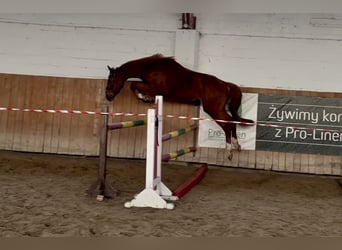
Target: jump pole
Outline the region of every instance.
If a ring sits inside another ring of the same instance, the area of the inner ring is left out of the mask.
[[[193,176],[180,186],[175,190],[173,194],[179,198],[180,198],[190,191],[191,189],[203,179],[206,174],[208,170],[208,166],[207,165],[203,165]]]
[[[183,155],[191,152],[194,152],[198,149],[195,147],[186,147],[188,148],[184,148],[170,153],[164,154],[162,156],[162,160],[163,162],[167,162],[171,159],[173,159]]]
[[[136,120],[132,121],[120,122],[110,124],[108,125],[108,129],[111,130],[126,128],[129,128],[137,126],[146,125],[147,121],[145,120]]]
[[[107,127],[108,121],[108,105],[103,104],[100,110],[104,113],[101,117],[100,133],[99,154],[99,158],[98,177],[97,181],[93,184],[90,187],[87,191],[88,195],[95,196],[98,201],[102,201],[104,197],[108,198],[112,198],[116,195],[117,191],[113,188],[109,182],[106,177],[107,173],[107,151],[108,131]]]
[[[191,131],[192,130],[198,129],[196,128],[199,126],[195,125],[191,125],[191,126],[173,131],[167,133],[162,136],[162,140],[163,142],[171,139],[182,135]]]
[[[165,200],[176,200],[179,198],[172,195],[172,191],[161,181],[161,158],[162,146],[163,102],[163,96],[156,96],[155,109],[148,109],[147,124],[147,140],[146,163],[145,189],[135,196],[135,198],[129,202],[125,202],[125,207],[129,208],[132,207],[145,207],[173,209],[175,204],[169,203]]]

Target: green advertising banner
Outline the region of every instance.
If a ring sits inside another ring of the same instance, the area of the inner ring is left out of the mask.
[[[271,124],[278,126],[278,127],[257,126],[256,147],[257,150],[262,150],[281,151],[299,153],[309,153],[327,155],[342,155],[342,99],[338,98],[325,98],[297,96],[276,96],[259,94],[258,103],[258,123]]]

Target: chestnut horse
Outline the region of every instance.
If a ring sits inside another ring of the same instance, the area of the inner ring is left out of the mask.
[[[241,149],[237,139],[236,128],[236,124],[230,121],[235,121],[248,123],[243,125],[251,125],[255,122],[240,117],[238,113],[238,109],[241,103],[242,94],[240,88],[235,84],[223,81],[211,75],[197,72],[187,69],[175,61],[173,57],[165,57],[158,54],[152,56],[130,61],[117,68],[107,67],[110,71],[106,89],[106,97],[110,102],[118,94],[123,87],[125,82],[129,78],[140,78],[143,82],[133,82],[130,88],[136,94],[138,98],[144,101],[153,101],[154,95],[162,95],[166,100],[181,103],[192,103],[200,101],[205,112],[209,114],[214,120],[223,120],[228,122],[216,122],[224,130],[226,137],[226,142],[228,153],[228,159],[232,160],[232,148]]]

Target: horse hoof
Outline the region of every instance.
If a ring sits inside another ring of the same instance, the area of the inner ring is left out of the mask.
[[[143,101],[143,102],[148,103],[150,103],[155,101],[153,97],[148,96],[144,96]]]
[[[237,149],[235,150],[241,151],[241,146],[236,138],[232,138],[232,148]]]
[[[153,103],[155,101],[153,100],[141,100],[145,103]]]

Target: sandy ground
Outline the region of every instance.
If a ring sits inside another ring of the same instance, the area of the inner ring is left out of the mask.
[[[171,237],[206,236],[314,236],[342,236],[342,189],[335,179],[324,177],[211,167],[205,178],[187,194],[177,202],[174,210],[143,208],[125,208],[124,203],[132,199],[134,195],[143,189],[145,177],[144,161],[134,160],[108,159],[109,169],[108,178],[115,188],[121,189],[118,197],[100,202],[86,195],[85,191],[96,179],[98,159],[94,157],[77,157],[58,155],[24,153],[0,151],[0,208],[0,237],[27,236],[93,236],[167,236]],[[163,166],[163,182],[173,190],[193,174],[199,166],[190,166],[168,163]]]

